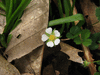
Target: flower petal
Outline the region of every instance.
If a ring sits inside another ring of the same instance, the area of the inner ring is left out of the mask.
[[[51,41],[47,42],[47,44],[48,47],[53,47],[54,45],[55,44]]]
[[[54,31],[56,37],[60,37],[60,32],[57,30]]]
[[[49,37],[45,34],[43,34],[41,39],[44,43],[47,39],[48,40]]]
[[[46,33],[51,34],[52,32],[52,28],[50,27],[46,29]]]
[[[55,45],[58,45],[60,43],[60,39],[56,39],[54,42]]]

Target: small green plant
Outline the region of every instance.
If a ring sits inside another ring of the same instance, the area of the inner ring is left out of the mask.
[[[100,7],[97,7],[96,10],[96,16],[100,22]]]
[[[90,38],[89,40],[90,32],[88,29],[82,30],[81,29],[81,28],[77,26],[74,26],[70,28],[70,30],[66,35],[67,38],[74,39],[74,42],[77,44],[81,44],[81,43],[86,46],[87,46],[91,45],[92,41]],[[81,34],[81,38],[80,40],[79,34]]]
[[[99,33],[91,34],[90,37],[91,41],[92,39],[92,44],[88,47],[92,50],[94,50],[98,48],[100,46],[98,45],[100,42],[100,37],[99,39],[100,35],[100,31]]]
[[[0,6],[4,11],[5,9],[6,15],[6,25],[2,34],[0,34],[0,42],[2,46],[6,48],[8,43],[9,43],[10,40],[12,36],[10,35],[12,34],[8,34],[22,21],[20,19],[24,11],[24,10],[28,4],[29,4],[31,0],[2,0],[2,2],[0,2]]]
[[[91,62],[89,62],[85,60],[82,65],[85,67],[88,67],[90,65],[88,64],[94,63],[100,65],[100,60]],[[98,72],[97,72],[93,75],[100,75],[100,66],[98,66]]]
[[[90,50],[95,50],[100,46],[97,44],[100,44],[100,37],[99,39],[100,35],[100,31],[99,33],[95,33],[90,35],[90,37],[89,37],[92,41],[91,45],[89,46]],[[97,18],[99,21],[93,24],[93,25],[99,22],[100,20],[100,7],[97,7],[95,12],[97,13],[95,14]]]
[[[93,75],[100,75],[100,66],[98,66],[98,72],[97,72]],[[99,65],[100,65],[100,60],[96,61],[93,62]]]
[[[87,66],[92,62],[89,62],[85,60],[82,65],[85,67],[89,67]]]

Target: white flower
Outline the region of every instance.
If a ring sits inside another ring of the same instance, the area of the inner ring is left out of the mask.
[[[51,41],[47,42],[47,44],[48,47],[53,47],[54,45],[55,44]]]
[[[58,30],[55,30],[54,32],[56,37],[60,37],[60,32],[59,34]]]
[[[49,37],[45,34],[42,35],[42,40],[43,42],[47,41]]]
[[[60,39],[56,39],[54,42],[55,45],[58,45],[60,43]]]
[[[51,34],[52,32],[52,28],[50,27],[45,30],[47,32],[45,33]]]
[[[46,44],[48,47],[52,47],[59,44],[60,42],[60,38],[59,40],[60,36],[60,32],[57,30],[53,30],[53,32],[51,27],[50,27],[45,30],[45,34],[43,34],[41,39],[44,43],[46,40]]]

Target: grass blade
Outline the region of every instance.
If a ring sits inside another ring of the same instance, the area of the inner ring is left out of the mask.
[[[11,30],[11,31],[16,28],[16,26],[22,21],[20,19],[23,13],[24,12],[20,13],[20,16],[19,14],[18,18],[14,24],[12,29]]]
[[[10,5],[10,0],[6,0],[6,24],[8,21],[8,16]]]
[[[75,2],[77,0],[73,0],[72,11],[72,13],[74,8]]]
[[[30,2],[32,0],[22,0],[22,1],[16,10],[12,15],[9,20],[6,26],[5,27],[3,34],[8,35],[12,29],[13,28],[13,24],[14,22],[20,14],[26,7]]]
[[[65,12],[65,16],[68,17],[69,15],[70,9],[70,5],[68,4],[69,2],[68,1],[70,0],[63,0],[63,3]],[[68,30],[70,23],[67,23],[67,26],[66,26]]]
[[[12,15],[13,5],[13,0],[9,0],[9,3],[11,4],[5,4],[10,7],[7,7],[7,10],[10,10],[7,12],[6,10],[7,17],[6,15],[6,20],[8,24],[8,21],[11,15]]]
[[[6,9],[5,5],[1,2],[0,3],[0,7],[4,10],[6,11]]]
[[[58,6],[60,17],[63,17],[63,12],[62,7],[61,0],[57,0],[58,4]]]
[[[14,2],[13,11],[14,12],[20,4],[22,0],[14,0],[13,4]]]
[[[63,16],[63,12],[61,0],[57,0],[58,4],[59,13],[61,18],[65,17]],[[64,29],[65,25],[66,24],[62,24],[62,26],[60,30],[61,35]]]
[[[7,38],[7,43],[8,45],[12,37],[12,34],[9,34]]]
[[[78,14],[74,15],[67,17],[54,20],[50,21],[49,22],[49,26],[53,26],[65,23],[72,22],[79,20],[84,21],[84,16],[81,14]]]

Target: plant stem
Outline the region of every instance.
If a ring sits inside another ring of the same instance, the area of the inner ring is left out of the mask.
[[[95,22],[97,23],[92,24],[92,26],[96,26],[94,25],[100,22],[100,21]]]

